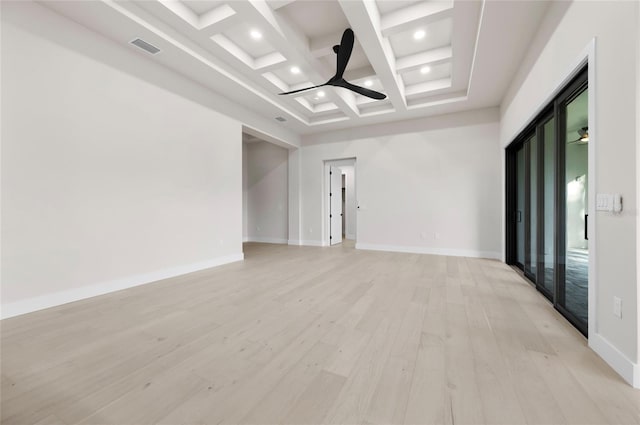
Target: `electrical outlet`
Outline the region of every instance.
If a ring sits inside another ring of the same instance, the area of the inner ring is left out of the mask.
[[[619,318],[622,318],[622,302],[620,298],[614,296],[613,299],[614,303],[613,308],[613,315]]]

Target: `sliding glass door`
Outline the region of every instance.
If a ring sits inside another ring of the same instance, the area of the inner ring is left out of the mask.
[[[525,202],[526,198],[525,159],[525,146],[523,145],[516,150],[516,159],[517,181],[516,190],[517,208],[514,217],[516,222],[517,256],[517,265],[524,271],[525,257]]]
[[[538,224],[537,209],[537,169],[538,165],[537,140],[535,133],[524,143],[528,154],[528,160],[526,165],[527,171],[526,175],[527,183],[527,211],[526,215],[527,241],[527,255],[525,261],[525,275],[534,282],[536,282],[537,262],[538,258],[537,251],[537,241],[538,241],[536,229]]]
[[[576,85],[573,90],[569,90],[558,100],[559,122],[558,131],[561,136],[559,177],[561,182],[558,186],[562,203],[559,209],[563,233],[558,246],[559,251],[558,284],[556,302],[557,306],[575,325],[586,333],[588,314],[588,260],[589,256],[587,226],[588,218],[588,130],[587,116],[588,112],[588,90],[585,82]]]
[[[541,126],[542,146],[542,163],[541,195],[540,199],[542,216],[539,224],[540,228],[539,236],[541,241],[542,248],[540,261],[541,267],[541,272],[537,284],[538,289],[549,299],[553,300],[554,296],[555,264],[555,248],[556,236],[554,219],[555,209],[555,149],[556,145],[555,136],[555,120],[553,115],[546,117],[542,122]]]
[[[516,162],[516,210],[514,215],[516,224],[517,258],[516,264],[530,279],[535,280],[537,266],[536,227],[536,190],[537,184],[535,166],[537,156],[536,149],[536,137],[532,135],[515,149]]]
[[[507,263],[516,265],[523,273],[554,305],[570,321],[586,336],[588,319],[588,258],[589,254],[587,229],[588,157],[587,152],[588,136],[587,107],[588,89],[585,69],[558,96],[518,137],[507,149],[507,218]]]

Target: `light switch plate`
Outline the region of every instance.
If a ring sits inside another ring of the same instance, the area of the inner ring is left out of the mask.
[[[596,210],[599,211],[606,211],[610,212],[613,211],[613,195],[611,194],[597,194],[596,197]]]
[[[614,295],[613,300],[614,300],[614,304],[613,313],[615,317],[621,318],[622,314],[621,309],[622,309],[621,300],[619,297],[615,297]]]

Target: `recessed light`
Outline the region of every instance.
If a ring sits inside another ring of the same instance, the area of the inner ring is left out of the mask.
[[[413,37],[415,40],[419,40],[423,39],[426,35],[426,32],[423,30],[421,29],[414,32]]]
[[[258,40],[262,38],[262,36],[261,32],[255,29],[254,29],[250,31],[250,35],[253,39]]]
[[[423,66],[420,70],[420,71],[422,74],[426,74],[430,72],[431,70],[430,66]]]
[[[290,70],[292,74],[300,74],[301,71],[299,67],[296,66],[292,66]]]
[[[371,87],[373,84],[374,83],[370,80],[366,80],[364,83],[365,86],[367,87]]]
[[[318,91],[317,94],[318,97],[321,98],[325,96],[325,92],[323,91]]]

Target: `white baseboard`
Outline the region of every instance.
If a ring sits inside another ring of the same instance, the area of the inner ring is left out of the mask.
[[[413,246],[377,245],[379,244],[357,243],[355,244],[356,249],[382,251],[425,254],[465,257],[481,258],[496,259],[500,259],[501,255],[500,252],[466,250],[460,250],[440,248]]]
[[[630,360],[621,352],[607,340],[599,334],[590,334],[588,343],[590,348],[595,352],[610,366],[628,383],[635,388],[640,388],[640,366]]]
[[[356,239],[356,235],[354,234],[346,234],[345,237],[345,239],[351,240],[355,240]]]
[[[243,241],[242,239],[243,243],[245,242],[248,242],[249,241],[249,237],[245,236],[243,236]]]
[[[281,238],[259,237],[248,236],[244,241],[245,242],[271,243],[274,244],[287,244],[289,240]]]
[[[153,272],[135,275],[120,279],[90,285],[31,298],[2,305],[0,316],[3,319],[21,315],[40,310],[53,307],[80,300],[158,281],[238,261],[243,261],[244,253],[238,253],[220,257],[210,260]]]
[[[316,240],[301,240],[301,245],[306,246],[323,246],[323,245],[322,241]]]

